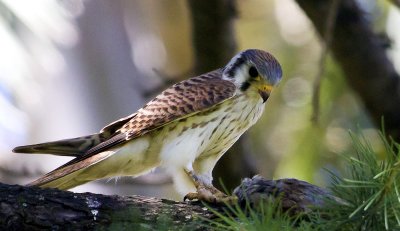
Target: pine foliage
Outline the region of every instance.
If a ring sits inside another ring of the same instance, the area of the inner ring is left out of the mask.
[[[210,223],[214,229],[221,230],[278,230],[282,231],[301,230],[321,230],[325,231],[336,230],[341,231],[368,230],[400,230],[400,145],[393,141],[388,141],[384,134],[380,135],[386,149],[382,159],[372,148],[368,141],[360,134],[350,133],[353,145],[353,151],[343,156],[346,163],[346,169],[342,176],[330,172],[333,182],[330,188],[333,195],[340,200],[327,200],[324,206],[307,214],[301,214],[297,217],[290,217],[285,213],[279,212],[279,203],[264,203],[256,209],[242,208],[238,206],[231,206],[223,213],[215,212],[219,219]]]

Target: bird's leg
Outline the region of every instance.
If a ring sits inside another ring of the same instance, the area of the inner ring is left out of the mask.
[[[232,204],[236,202],[238,197],[234,196],[229,196],[219,190],[209,183],[205,183],[201,178],[202,177],[197,176],[193,171],[185,169],[186,174],[191,178],[196,188],[197,192],[191,192],[187,194],[184,198],[184,200],[188,199],[189,200],[193,200],[197,199],[198,200],[216,204],[221,203],[225,203]]]

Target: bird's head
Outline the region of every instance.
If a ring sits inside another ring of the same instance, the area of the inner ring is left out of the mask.
[[[223,69],[223,79],[233,82],[238,89],[242,92],[256,92],[261,96],[264,102],[267,100],[272,90],[280,81],[282,77],[282,70],[278,61],[269,53],[265,51],[256,49],[248,49],[237,54]]]

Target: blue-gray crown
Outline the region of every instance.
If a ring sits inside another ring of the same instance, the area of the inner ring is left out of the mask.
[[[230,77],[234,77],[235,71],[239,68],[245,63],[249,64],[253,64],[261,75],[266,78],[266,79],[270,84],[275,85],[281,80],[282,76],[282,71],[281,67],[279,63],[274,56],[267,52],[262,50],[256,49],[249,49],[241,52],[231,59],[231,60],[225,67],[223,71],[224,75]]]

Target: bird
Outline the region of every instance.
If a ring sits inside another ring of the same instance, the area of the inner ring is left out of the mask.
[[[260,118],[265,108],[265,104],[274,88],[278,85],[282,77],[282,69],[280,64],[274,56],[266,51],[258,49],[247,49],[238,53],[223,67],[201,75],[184,80],[169,87],[134,113],[118,120],[106,126],[97,133],[76,138],[16,147],[12,151],[16,153],[37,153],[76,157],[68,162],[27,185],[66,190],[85,183],[99,179],[122,176],[131,176],[136,177],[147,173],[158,167],[164,168],[172,177],[176,190],[187,200],[198,200],[214,203],[219,203],[234,200],[231,196],[227,196],[212,185],[213,180],[212,171],[219,159],[239,138],[246,131]],[[227,171],[232,166],[226,166]]]

